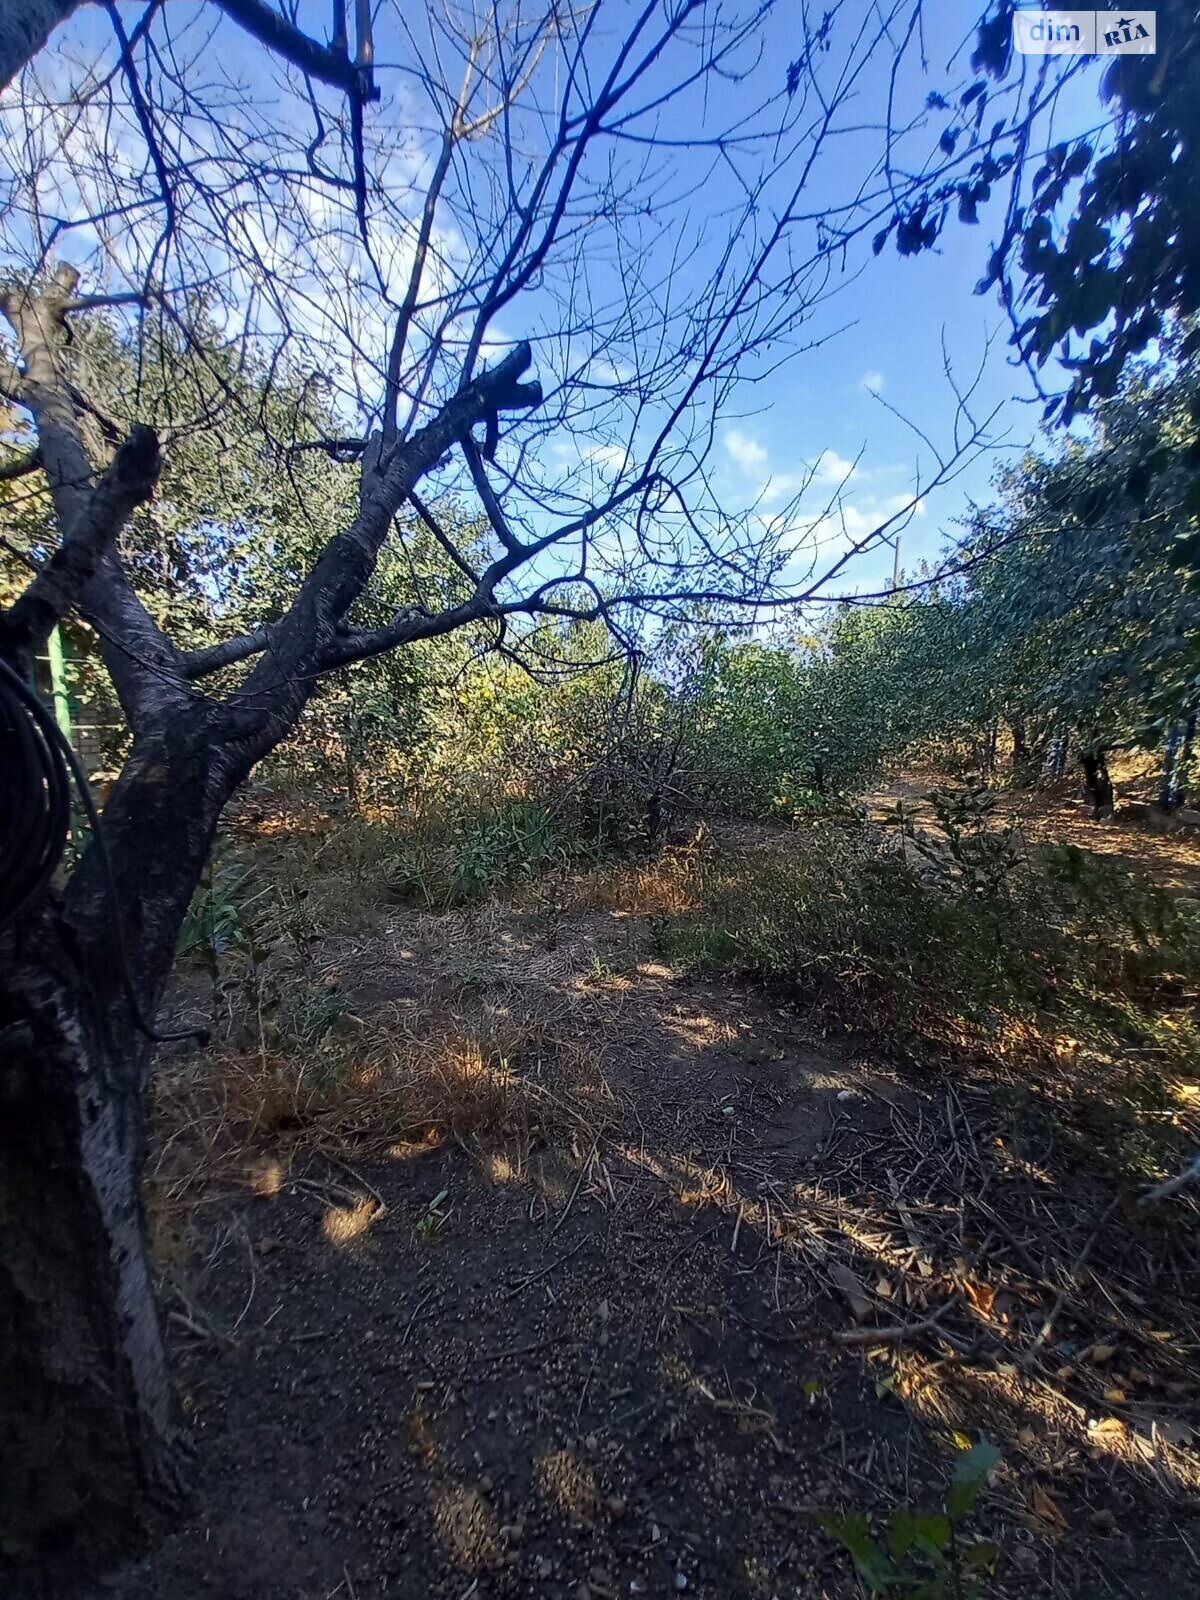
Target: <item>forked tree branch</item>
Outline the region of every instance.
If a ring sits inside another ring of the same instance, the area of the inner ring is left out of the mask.
[[[319,43],[262,0],[216,0],[221,10],[262,44],[312,78],[351,94],[371,99],[369,62],[351,60],[344,39],[327,46]],[[82,0],[12,0],[5,5],[0,33],[0,90],[6,87],[46,44],[52,31],[76,11]]]
[[[269,642],[269,631],[265,627],[248,633],[183,653],[181,661],[184,674],[189,681],[195,681],[250,658],[266,649]]]
[[[366,68],[352,61],[343,40],[340,47],[321,45],[261,0],[217,0],[220,9],[273,53],[288,61],[308,76],[352,94],[362,93]]]
[[[152,428],[135,423],[98,479],[86,450],[74,390],[64,370],[63,352],[68,340],[64,314],[78,287],[78,272],[65,264],[40,288],[9,289],[0,295],[0,308],[13,329],[24,368],[17,393],[19,402],[31,412],[38,434],[37,456],[45,473],[60,533],[59,547],[0,620],[0,636],[6,652],[22,659],[37,649],[60,619],[81,605],[105,558],[133,511],[152,495],[160,470],[159,440]],[[163,635],[158,635],[164,648],[171,648]],[[147,614],[146,622],[158,634]]]

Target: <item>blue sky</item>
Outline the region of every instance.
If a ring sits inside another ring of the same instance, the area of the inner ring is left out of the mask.
[[[808,471],[816,471],[798,516],[816,518],[836,491],[850,534],[874,524],[908,500],[933,469],[921,432],[945,444],[956,405],[943,369],[943,345],[960,386],[976,383],[973,406],[982,417],[1000,408],[990,431],[998,446],[923,503],[902,534],[905,567],[935,554],[970,498],[987,498],[990,473],[1035,438],[1041,417],[1025,373],[1011,363],[1005,319],[994,295],[975,296],[1004,196],[972,227],[950,223],[935,250],[901,259],[890,244],[873,260],[865,238],[848,253],[845,290],[820,307],[797,339],[832,338],[760,377],[748,374],[725,399],[709,464],[715,498],[732,513],[753,506],[764,519],[776,515]],[[673,152],[663,157],[653,196],[663,195],[662,214],[637,223],[646,260],[686,238],[681,281],[701,285],[725,214],[739,199],[739,188],[720,164],[694,152]],[[367,111],[369,133],[389,155],[397,183],[413,185],[408,211],[414,215],[431,143],[420,127],[428,118],[404,68],[413,56],[403,28],[422,24],[424,11],[380,8],[376,42],[383,102]],[[307,108],[260,49],[210,6],[181,1],[171,8],[171,28],[191,26],[205,41],[203,58],[244,88],[244,99],[227,98],[229,124],[264,114],[302,125]],[[845,201],[878,147],[894,52],[884,43],[874,49],[811,192],[814,204]],[[951,89],[969,80],[970,15],[953,0],[927,0],[923,9],[927,71],[910,56],[897,86],[897,111],[918,112],[929,89]],[[763,31],[756,83],[779,95],[789,59],[799,50],[799,4],[790,0],[778,7]],[[549,285],[507,305],[493,330],[494,347],[562,325]],[[1102,118],[1095,70],[1059,105],[1055,138],[1074,133]],[[711,129],[739,116],[747,88],[716,82],[689,114]],[[112,45],[107,20],[99,10],[85,6],[55,42],[73,49]],[[863,593],[883,586],[890,577],[892,554],[884,549],[859,560],[837,588]],[[583,262],[589,292],[601,299],[613,291],[619,268],[601,239]],[[336,275],[309,272],[307,281],[331,327],[337,324],[340,302]],[[946,113],[933,112],[906,146],[918,165],[945,125]],[[344,404],[372,392],[377,377],[348,360],[342,375]],[[402,287],[404,240],[389,259],[386,225],[379,228],[392,296]],[[300,21],[319,38],[328,26],[325,0],[300,6]],[[447,240],[470,214],[472,192],[464,187],[445,218]],[[568,453],[568,441],[549,430],[538,444],[544,464]],[[635,12],[630,0],[605,0],[615,25]],[[545,60],[533,92],[548,90],[555,63]],[[843,27],[873,11],[848,0]],[[548,374],[555,356],[550,345],[538,347],[539,364]],[[274,246],[282,272],[295,268],[286,248]],[[65,252],[88,248],[87,232],[74,236]],[[141,6],[122,6],[129,28],[141,15]],[[789,181],[788,169],[771,174],[778,193]],[[690,198],[673,211],[666,203],[673,192]],[[526,525],[538,531],[540,510],[532,508]],[[589,446],[586,428],[569,448]],[[822,530],[837,548],[838,529]]]
[[[971,407],[980,418],[996,413],[988,432],[993,444],[923,503],[901,532],[901,560],[909,572],[938,556],[972,502],[988,502],[997,467],[1014,461],[1031,445],[1053,448],[1054,438],[1042,428],[1042,408],[1025,367],[1013,360],[1009,323],[995,290],[974,293],[1002,221],[1005,190],[980,212],[979,225],[948,224],[934,250],[903,258],[888,243],[879,257],[869,260],[855,286],[831,305],[831,323],[850,322],[829,342],[763,381],[744,388],[722,432],[721,485],[730,498],[770,480],[766,504],[795,475],[825,456],[819,476],[833,485],[857,462],[842,491],[849,531],[864,528],[905,503],[930,470],[931,453],[914,428],[942,442],[956,403],[944,370],[944,351],[958,385],[974,388]],[[1055,141],[1104,125],[1107,112],[1099,96],[1099,66],[1082,62],[1079,78],[1063,91],[1048,133]],[[891,583],[893,551],[882,548],[857,558],[845,589],[868,594]],[[1043,374],[1047,387],[1055,387],[1054,363]],[[937,87],[938,73],[932,68],[924,86]],[[947,7],[933,6],[930,15],[947,14]]]

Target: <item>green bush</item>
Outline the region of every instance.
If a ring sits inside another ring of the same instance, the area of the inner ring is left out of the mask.
[[[920,869],[909,853],[871,829],[819,824],[808,832],[698,864],[691,890],[696,910],[664,921],[659,934],[665,956],[687,966],[733,969],[786,985],[850,1024],[879,1032],[903,1048],[928,1040],[956,1046],[988,1045],[1013,1034],[1013,1024],[1035,1028],[1051,1010],[1060,1016],[1103,1005],[1115,1031],[1152,1032],[1147,1011],[1200,973],[1200,938],[1192,911],[1108,865],[1057,851],[1043,865],[1011,852],[999,870],[992,834],[979,832],[979,860],[974,859],[973,834],[952,818],[953,848],[941,875]]]
[[[503,801],[494,813],[453,818],[440,823],[426,819],[424,825],[407,836],[385,863],[384,876],[394,894],[419,899],[432,908],[461,904],[568,863],[573,852],[548,808],[530,801],[512,799]]]
[[[803,995],[903,1039],[928,1032],[934,1022],[977,1028],[1018,989],[1035,984],[1025,943],[1009,937],[1013,920],[1027,910],[1013,899],[1001,906],[936,890],[925,884],[904,855],[886,849],[865,833],[821,826],[791,847],[762,848],[731,855],[706,867],[699,888],[700,911],[666,925],[662,936],[665,954],[686,964],[733,968],[793,986]]]

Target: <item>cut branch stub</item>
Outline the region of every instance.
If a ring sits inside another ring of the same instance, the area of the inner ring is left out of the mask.
[[[136,507],[151,497],[162,465],[156,430],[136,423],[86,500],[71,526],[65,532],[59,548],[0,621],[0,635],[5,651],[19,654],[37,647],[64,616],[78,606],[100,563]]]

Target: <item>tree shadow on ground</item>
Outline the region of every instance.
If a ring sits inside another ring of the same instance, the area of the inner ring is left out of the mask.
[[[1067,1134],[1061,1100],[1028,1083],[1000,1088],[983,1073],[903,1073],[864,1045],[821,1038],[811,1019],[727,983],[690,980],[658,963],[645,924],[608,910],[562,911],[554,924],[496,905],[447,919],[389,910],[373,929],[324,943],[318,965],[360,1012],[365,1039],[441,1027],[493,1043],[463,1055],[448,1094],[474,1116],[398,1131],[371,1123],[368,1094],[307,1124],[225,1122],[225,1150],[202,1183],[172,1183],[196,1149],[178,1122],[157,1179],[178,1202],[171,1327],[195,1472],[194,1512],[162,1548],[106,1589],[130,1600],[207,1591],[231,1597],[539,1595],[555,1600],[677,1593],[775,1600],[860,1593],[845,1555],[818,1527],[819,1511],[936,1504],[958,1447],[984,1434],[1005,1458],[971,1531],[1002,1547],[995,1595],[1187,1594],[1200,1586],[1200,1466],[1195,1449],[1196,1214],[1188,1201],[1146,1220],[1113,1198],[1112,1179]]]

